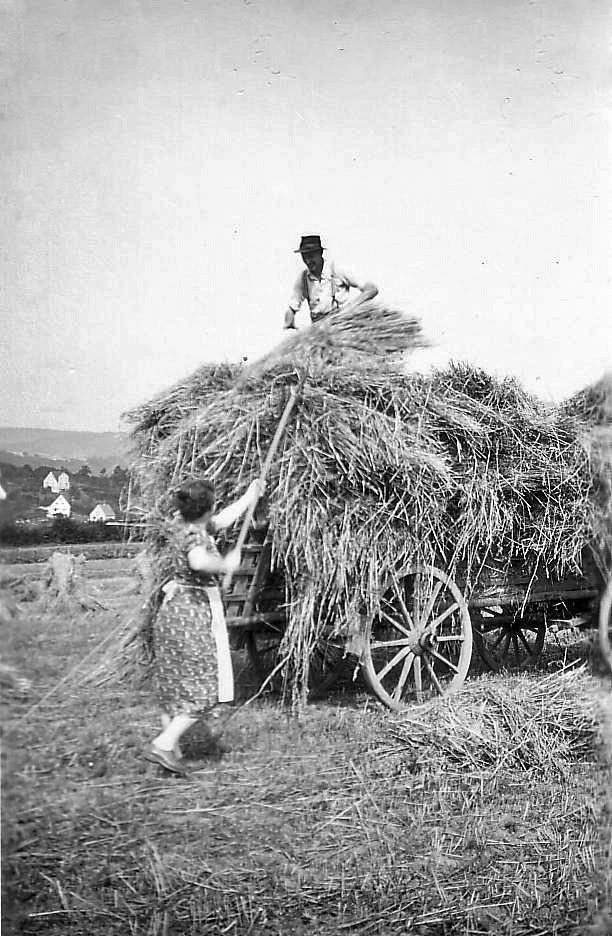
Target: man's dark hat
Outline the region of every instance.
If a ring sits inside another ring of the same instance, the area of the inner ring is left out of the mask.
[[[321,251],[325,249],[321,243],[320,235],[305,235],[301,237],[299,248],[293,252],[302,254]]]

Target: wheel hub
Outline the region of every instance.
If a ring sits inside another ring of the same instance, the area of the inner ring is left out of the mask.
[[[435,635],[425,630],[415,635],[409,645],[410,645],[411,652],[418,656],[422,656],[431,650],[436,645],[436,639]]]

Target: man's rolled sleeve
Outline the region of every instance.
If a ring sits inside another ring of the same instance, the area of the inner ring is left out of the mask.
[[[294,285],[291,297],[288,304],[289,308],[295,313],[297,314],[301,307],[302,303],[306,297],[304,294],[304,279],[303,275],[300,275]]]

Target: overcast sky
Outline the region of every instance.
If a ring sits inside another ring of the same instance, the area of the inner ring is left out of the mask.
[[[320,231],[338,264],[379,285],[382,299],[421,316],[425,330],[438,346],[421,360],[468,359],[494,372],[514,374],[546,399],[568,395],[612,366],[610,148],[610,4],[603,0],[149,0],[0,0],[6,74],[2,76],[0,186],[2,201],[1,304],[4,327],[0,352],[0,424],[116,431],[120,414],[204,362],[261,354],[282,337],[282,317],[300,263],[293,253],[302,232]]]

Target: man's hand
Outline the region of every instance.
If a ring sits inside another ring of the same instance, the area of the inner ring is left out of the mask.
[[[295,312],[290,308],[285,312],[284,327],[286,329],[295,329]]]
[[[366,282],[360,288],[359,294],[353,299],[342,307],[342,312],[352,312],[357,310],[367,302],[375,298],[378,294],[378,288],[374,283]]]

